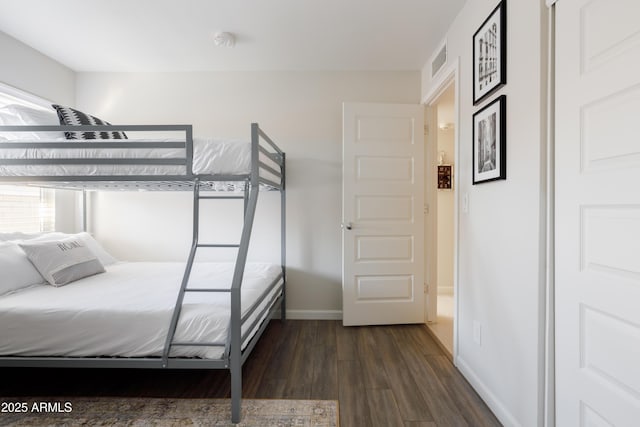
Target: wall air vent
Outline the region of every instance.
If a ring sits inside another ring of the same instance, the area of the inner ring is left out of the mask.
[[[432,58],[431,61],[431,76],[432,78],[437,75],[439,71],[443,68],[447,61],[447,45],[446,40],[440,45],[440,47]]]

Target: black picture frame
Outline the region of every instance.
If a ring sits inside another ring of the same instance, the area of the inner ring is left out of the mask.
[[[506,180],[506,95],[501,95],[473,115],[473,126],[472,181],[473,185],[498,180]]]
[[[507,19],[506,0],[502,0],[473,35],[473,105],[478,104],[507,83]]]

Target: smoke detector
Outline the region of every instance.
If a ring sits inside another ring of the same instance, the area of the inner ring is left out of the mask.
[[[215,45],[221,47],[234,47],[235,43],[235,37],[232,33],[226,32],[218,32],[214,34],[213,39]]]

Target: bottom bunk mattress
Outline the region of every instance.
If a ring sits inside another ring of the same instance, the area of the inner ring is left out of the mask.
[[[185,267],[185,263],[156,263],[137,262],[115,264],[106,268],[107,272],[79,280],[62,287],[37,285],[0,297],[0,356],[54,356],[77,357],[111,356],[116,357],[158,357],[162,354]],[[230,321],[230,292],[186,292],[174,342],[226,342]],[[243,316],[256,301],[260,306],[242,326],[243,335],[273,296],[282,292],[282,278],[271,291],[267,290],[282,272],[278,264],[248,263],[245,270],[241,293]],[[203,262],[194,264],[188,288],[230,288],[234,269],[234,263],[215,263]],[[195,357],[220,360],[224,355],[224,347],[176,346],[171,349],[170,357]],[[243,349],[257,328],[243,342]]]

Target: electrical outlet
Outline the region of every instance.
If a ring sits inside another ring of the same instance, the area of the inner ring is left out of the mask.
[[[479,346],[481,346],[481,324],[479,321],[475,320],[473,322],[473,339],[475,343]]]
[[[463,195],[462,206],[463,213],[465,213],[465,214],[469,212],[469,198],[468,193],[464,193]]]

